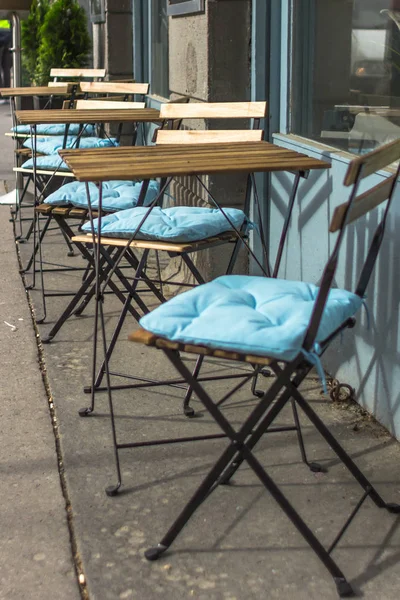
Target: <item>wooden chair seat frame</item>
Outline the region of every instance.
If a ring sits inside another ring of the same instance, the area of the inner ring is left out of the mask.
[[[277,377],[240,427],[233,426],[220,407],[220,403],[186,367],[180,355],[180,351],[216,355],[235,361],[249,361],[248,353],[227,352],[193,344],[189,346],[165,339],[141,330],[131,336],[131,340],[160,348],[179,374],[194,391],[208,412],[229,439],[229,443],[173,524],[158,544],[145,552],[146,558],[151,561],[156,560],[167,550],[198,507],[213,493],[217,493],[219,485],[228,483],[237,470],[245,461],[325,566],[333,578],[340,597],[352,596],[354,592],[349,582],[331,555],[368,497],[378,507],[396,514],[400,514],[400,505],[386,502],[344,449],[299,390],[300,385],[313,366],[307,354],[312,350],[337,267],[339,251],[343,241],[347,225],[385,200],[386,205],[366,255],[354,293],[363,299],[381,246],[388,214],[399,175],[400,165],[393,177],[357,197],[359,184],[366,176],[400,158],[400,139],[351,162],[345,180],[345,185],[352,185],[349,201],[337,208],[332,219],[330,230],[339,232],[332,252],[325,267],[311,317],[304,339],[303,350],[291,361],[279,361],[267,356],[259,356],[259,363],[266,362]],[[270,431],[275,421],[289,401],[294,403],[306,416],[362,488],[362,495],[329,546],[326,549],[253,453],[262,436]],[[322,355],[333,341],[345,329],[354,327],[355,319],[350,317],[320,344]]]

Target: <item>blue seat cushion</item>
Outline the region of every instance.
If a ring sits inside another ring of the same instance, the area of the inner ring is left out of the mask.
[[[118,181],[103,182],[102,209],[108,212],[113,212],[135,207],[137,204],[142,186],[142,182]],[[58,206],[67,206],[72,205],[81,208],[88,208],[88,202],[86,190],[86,184],[83,182],[73,181],[62,186],[45,199],[45,203]],[[157,180],[151,180],[146,194],[144,204],[149,205],[157,195],[159,186]],[[99,191],[97,186],[93,183],[89,183],[89,189],[91,204],[93,208],[98,208],[99,200]]]
[[[143,240],[160,240],[178,242],[188,242],[201,240],[231,230],[231,226],[220,210],[206,208],[181,206],[163,209],[155,206],[142,225],[136,237]],[[135,231],[148,211],[145,207],[138,207],[107,216],[102,219],[101,234],[107,237],[114,237],[129,238]],[[246,218],[244,212],[238,209],[224,208],[225,212],[236,228],[240,228]],[[89,222],[81,228],[86,231],[91,231],[91,226]],[[97,233],[97,219],[94,223]]]
[[[37,125],[36,130],[37,134],[44,135],[64,135],[66,126],[67,125],[59,123],[61,124],[41,124]],[[12,128],[13,132],[30,135],[31,131],[29,125],[18,125]],[[92,124],[85,124],[82,134],[84,136],[95,136],[95,126]],[[76,123],[76,124],[69,124],[68,135],[78,135],[79,133],[80,124]]]
[[[51,154],[53,155],[41,156],[36,156],[36,168],[43,170],[50,170],[54,171],[56,169],[64,171],[71,171],[67,165],[61,158],[58,154]],[[33,158],[30,158],[21,165],[23,169],[33,169]]]
[[[43,138],[36,138],[36,148],[37,152],[48,155],[56,154],[59,150],[63,148],[64,140],[64,136],[51,136]],[[119,146],[118,141],[114,138],[84,137],[79,139],[79,149]],[[68,136],[66,142],[65,148],[77,148],[77,136]],[[29,138],[22,143],[24,147],[32,149],[33,145],[33,139]]]
[[[211,282],[194,288],[173,298],[145,316],[140,321],[140,325],[147,330],[170,340],[264,356],[286,361],[292,360],[301,352],[304,339],[319,288],[313,284],[253,276],[227,275],[218,278]],[[317,343],[324,340],[344,322],[356,313],[362,304],[362,298],[343,289],[331,289],[316,338]]]

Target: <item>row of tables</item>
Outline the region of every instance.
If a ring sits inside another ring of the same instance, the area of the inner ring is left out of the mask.
[[[264,141],[244,143],[213,144],[205,146],[182,145],[172,146],[168,145],[154,146],[61,150],[60,154],[79,181],[92,181],[101,182],[117,179],[144,179],[177,175],[228,173],[236,172],[247,173],[257,172],[300,171],[329,168],[330,164],[295,151],[286,149]],[[160,122],[159,111],[147,108],[130,110],[99,109],[87,110],[36,110],[16,111],[15,116],[18,124],[35,127],[40,124],[62,123],[67,125],[73,123],[89,123],[120,122],[155,123]]]

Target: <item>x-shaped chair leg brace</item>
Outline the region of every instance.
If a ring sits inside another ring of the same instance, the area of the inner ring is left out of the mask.
[[[194,512],[219,485],[228,481],[242,461],[246,461],[275,500],[329,571],[335,581],[339,595],[345,597],[353,595],[353,589],[336,563],[330,555],[360,508],[365,499],[369,496],[379,508],[384,508],[393,513],[400,513],[400,505],[396,504],[386,503],[337,441],[298,390],[298,386],[311,368],[301,355],[281,368],[274,362],[274,369],[278,376],[264,395],[240,429],[236,432],[213,400],[183,363],[177,351],[166,349],[162,349],[180,374],[191,386],[208,411],[231,441],[176,520],[158,545],[149,549],[145,554],[147,560],[156,560],[168,549]],[[325,548],[297,512],[252,452],[256,444],[266,432],[292,396],[313,424],[364,490],[364,494],[329,548]],[[277,396],[282,391],[280,397],[274,402]]]

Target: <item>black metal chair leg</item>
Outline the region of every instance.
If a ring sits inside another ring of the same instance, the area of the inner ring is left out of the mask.
[[[294,401],[292,397],[291,401],[293,416],[296,428],[298,442],[303,462],[309,467],[312,472],[327,472],[327,469],[317,462],[311,461],[308,460],[305,448],[301,427],[301,425],[295,401]]]
[[[71,242],[64,229],[61,229],[61,232],[63,236],[68,248],[68,252],[66,256],[71,257],[75,256],[74,249]]]
[[[193,392],[193,388],[189,385],[187,389],[183,403],[183,411],[186,417],[193,418],[195,415],[195,411],[190,405],[190,400],[192,396]],[[195,367],[192,373],[193,377],[197,378],[204,360],[204,355],[199,355],[196,362]]]
[[[189,383],[216,421],[231,440],[230,444],[222,454],[158,545],[147,550],[144,556],[149,560],[157,560],[171,545],[180,532],[197,509],[216,488],[219,482],[221,475],[239,449],[243,457],[275,500],[320,559],[333,577],[341,597],[348,597],[353,595],[353,590],[336,563],[284,495],[253,454],[245,442],[241,441],[248,431],[252,431],[252,425],[259,411],[254,411],[249,417],[239,432],[235,431],[203,388],[191,375],[176,354],[166,351],[167,355],[181,374]],[[272,422],[288,401],[281,396],[274,406],[274,415],[269,415],[267,423]],[[261,400],[259,407],[267,404],[267,393],[266,398]]]
[[[42,338],[42,343],[47,343],[51,342],[54,337],[58,332],[67,320],[73,313],[75,306],[79,303],[81,299],[86,293],[86,292],[93,282],[96,274],[92,272],[81,286],[81,287],[72,299],[71,301],[60,316],[57,321],[46,336]]]
[[[110,375],[108,367],[107,354],[107,345],[105,333],[105,324],[103,307],[103,303],[100,301],[99,310],[102,342],[105,361],[105,370],[107,385],[110,416],[112,431],[112,436],[114,452],[114,456],[117,475],[117,483],[114,485],[106,488],[106,494],[111,497],[117,494],[122,484],[122,480],[119,457],[114,413],[113,406],[111,387]]]
[[[293,388],[292,393],[294,399],[328,444],[364,490],[369,490],[370,497],[379,508],[386,508],[389,512],[400,513],[400,504],[392,503],[386,503],[368,479],[364,475],[347,453],[332,434],[315,412],[309,405],[297,389]]]

